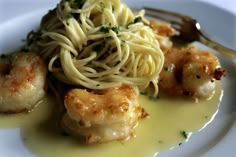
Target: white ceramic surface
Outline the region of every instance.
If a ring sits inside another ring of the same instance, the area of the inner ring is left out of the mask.
[[[227,70],[227,77],[222,81],[224,92],[224,96],[223,96],[219,111],[213,122],[204,129],[197,133],[193,134],[189,141],[179,147],[158,154],[158,157],[196,157],[200,156],[207,157],[220,157],[224,156],[231,157],[235,156],[236,152],[235,146],[236,136],[236,104],[235,106],[236,99],[235,95],[236,91],[236,60],[219,54],[218,52],[214,51],[215,54],[219,57],[223,67]],[[175,1],[171,0],[167,1],[147,0],[126,0],[127,4],[133,8],[138,9],[145,5],[176,11],[187,14],[199,20],[204,30],[217,41],[225,45],[236,49],[236,15],[208,3],[196,1]],[[33,29],[37,28],[41,17],[47,10],[55,6],[57,0],[52,0],[46,4],[44,0],[36,3],[27,1],[27,4],[32,4],[26,6],[26,1],[21,0],[17,1],[7,1],[8,5],[4,6],[1,0],[0,7],[0,53],[1,53],[17,49],[23,44],[21,40],[24,39],[26,34]],[[29,152],[22,142],[19,128],[13,129],[0,129],[0,157],[34,157],[35,155]],[[13,9],[15,11],[10,13],[9,8]],[[207,49],[209,48],[200,45],[201,48]]]

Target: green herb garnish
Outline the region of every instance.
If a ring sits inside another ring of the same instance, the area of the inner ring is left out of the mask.
[[[0,58],[6,58],[8,56],[4,54],[2,54],[1,53]]]
[[[139,16],[135,18],[133,23],[135,23],[142,22],[142,18],[143,17]]]
[[[108,26],[103,25],[103,27],[102,25],[99,31],[101,32],[108,33],[110,29],[111,30],[114,31],[117,35],[121,30],[119,26],[115,26],[111,27],[110,25]]]
[[[72,13],[68,13],[67,16],[68,20],[69,19],[73,17]]]
[[[92,47],[92,50],[97,52],[102,50],[104,46],[105,43],[103,41],[103,43],[95,45]]]
[[[134,21],[129,23],[126,27],[128,29],[130,25],[140,22],[142,22],[142,18],[143,17],[139,16],[135,18]]]
[[[118,27],[120,26],[115,26],[111,28],[116,34],[120,34],[118,33],[122,30]]]
[[[117,61],[117,63],[113,66],[116,66],[121,63],[121,61]]]
[[[188,133],[185,131],[181,131],[181,135],[185,138],[188,138]]]
[[[108,33],[110,29],[108,26],[101,26],[100,31],[106,33]]]
[[[166,66],[164,66],[163,69],[164,71],[168,71],[170,69]]]
[[[75,4],[76,3],[78,9],[81,9],[83,6],[85,2],[85,0],[75,0]]]

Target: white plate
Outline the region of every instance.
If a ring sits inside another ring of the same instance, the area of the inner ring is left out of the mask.
[[[157,157],[162,157],[179,156],[184,157],[197,156],[212,157],[233,156],[236,152],[234,141],[236,141],[236,104],[235,106],[236,99],[235,95],[236,91],[236,60],[219,54],[220,53],[215,52],[219,57],[223,67],[227,70],[227,77],[223,79],[222,84],[223,84],[224,94],[219,111],[213,122],[201,131],[192,135],[189,141],[180,147],[175,148],[171,150],[160,153]],[[227,46],[229,46],[236,49],[236,16],[230,13],[209,4],[195,1],[189,2],[170,1],[140,0],[133,1],[131,0],[126,0],[127,4],[133,8],[138,9],[145,5],[176,11],[187,14],[197,19],[202,24],[202,28],[211,36],[216,40]],[[35,4],[31,0],[31,6],[25,6],[26,3],[13,1],[9,1],[6,7],[1,4],[0,15],[0,53],[7,52],[19,48],[24,44],[21,40],[25,38],[26,34],[33,29],[37,28],[41,17],[48,9],[53,7],[57,1],[53,0],[46,4],[39,2]],[[16,128],[17,129],[0,129],[0,156],[19,157],[34,157],[35,155],[28,151],[22,142],[20,135],[20,130]]]

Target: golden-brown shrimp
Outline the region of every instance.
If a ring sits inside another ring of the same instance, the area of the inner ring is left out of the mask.
[[[160,74],[159,83],[160,92],[161,91],[170,95],[182,95],[191,96],[199,98],[202,97],[207,98],[211,96],[215,88],[215,84],[214,80],[220,80],[222,76],[226,75],[225,71],[221,68],[217,57],[207,51],[198,50],[193,47],[189,47],[191,48],[173,49],[168,51],[165,55],[165,61],[163,69]]]
[[[129,138],[132,134],[135,127],[140,119],[144,117],[144,112],[143,108],[138,105],[137,100],[138,94],[132,87],[125,85],[118,88],[111,88],[103,90],[90,92],[86,90],[78,89],[73,89],[68,92],[65,96],[64,103],[67,111],[62,120],[62,125],[65,131],[80,138],[87,143],[108,142],[106,141],[119,140]]]
[[[171,48],[172,48],[173,43],[172,42],[170,39],[170,37],[174,36],[176,34],[176,30],[172,27],[171,26],[170,24],[158,21],[151,20],[150,22],[149,20],[149,26],[153,29],[154,33],[158,34],[159,36],[160,34],[160,38],[158,40],[160,44],[160,47],[164,53],[165,52],[167,51]]]
[[[36,54],[28,52],[29,53],[22,52],[17,53],[6,56],[0,58],[0,112],[9,113],[14,113],[18,112],[31,110],[36,104],[45,94],[45,85],[46,73],[47,69],[44,63]]]

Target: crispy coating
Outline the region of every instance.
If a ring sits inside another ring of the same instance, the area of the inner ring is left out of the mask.
[[[47,70],[45,65],[41,58],[34,53],[28,52],[29,53],[22,52],[18,52],[20,53],[13,54],[9,56],[2,57],[0,60],[0,112],[8,113],[12,113],[31,110],[37,103],[38,101],[42,99],[46,92],[45,89],[45,83]]]
[[[64,103],[67,111],[62,120],[62,125],[65,130],[70,134],[74,135],[78,137],[87,143],[91,143],[106,142],[114,140],[121,140],[129,138],[133,133],[134,129],[137,125],[139,120],[145,117],[144,110],[141,106],[138,105],[137,100],[138,94],[132,87],[125,85],[118,88],[111,88],[103,90],[98,90],[90,92],[86,90],[80,89],[73,89],[69,90],[65,96]]]

